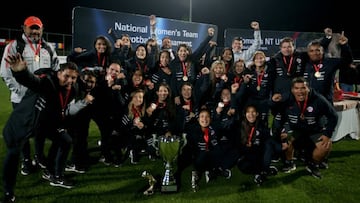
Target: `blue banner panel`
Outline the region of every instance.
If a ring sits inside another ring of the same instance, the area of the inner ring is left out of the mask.
[[[280,50],[279,46],[282,38],[286,37],[290,37],[294,39],[296,48],[305,48],[310,41],[321,38],[324,34],[323,33],[309,32],[282,31],[261,30],[262,44],[260,49],[265,52],[266,56],[270,57]],[[235,37],[242,37],[244,40],[244,49],[247,49],[252,44],[254,39],[253,35],[254,31],[251,29],[226,29],[224,35],[224,41],[226,47],[231,47],[232,39]]]
[[[123,34],[129,34],[134,49],[139,44],[145,43],[151,36],[150,20],[149,16],[111,11],[91,8],[79,7],[75,7],[73,10],[73,47],[81,47],[89,50],[93,48],[93,43],[96,36],[101,35],[107,36],[114,44],[115,40],[114,37],[108,34],[108,30],[111,28],[114,34],[119,37]],[[178,44],[185,43],[189,45],[194,50],[199,46],[201,42],[207,35],[207,29],[211,27],[215,28],[215,34],[213,39],[217,40],[217,27],[216,25],[175,20],[166,18],[156,17],[156,26],[155,33],[158,44],[161,45],[161,41],[163,37],[168,36],[172,39],[173,49],[177,47]]]

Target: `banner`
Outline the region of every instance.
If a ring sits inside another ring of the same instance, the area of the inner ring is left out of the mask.
[[[120,37],[123,34],[129,34],[132,44],[133,49],[139,44],[145,44],[147,40],[151,37],[149,16],[125,13],[91,8],[79,7],[75,7],[73,10],[73,47],[81,47],[89,50],[93,49],[94,40],[99,35],[103,35],[109,38],[114,44],[115,40],[111,35],[107,34],[110,27],[116,35]],[[211,27],[215,28],[215,34],[213,40],[216,41],[217,37],[217,26],[212,24],[196,23],[156,17],[156,28],[155,32],[158,44],[161,45],[162,37],[169,36],[172,42],[173,49],[176,49],[177,45],[183,43],[188,44],[193,50],[196,49],[207,35],[207,29]]]
[[[290,37],[294,39],[295,44],[296,48],[306,48],[307,44],[311,41],[323,37],[324,35],[323,33],[309,32],[303,32],[283,31],[279,31],[261,30],[262,44],[260,49],[265,52],[266,56],[270,57],[280,50],[279,46],[282,38],[286,37]],[[225,47],[231,47],[233,37],[242,37],[244,41],[244,49],[247,49],[253,43],[254,39],[253,34],[255,30],[249,29],[226,29],[224,36]]]

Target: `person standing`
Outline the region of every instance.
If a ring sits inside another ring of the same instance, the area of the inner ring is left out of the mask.
[[[7,153],[4,161],[3,170],[4,201],[11,202],[15,201],[14,191],[20,154],[23,145],[33,133],[34,130],[42,126],[46,127],[47,134],[52,141],[49,151],[48,156],[47,170],[44,171],[43,178],[49,180],[51,186],[57,186],[67,188],[73,188],[72,184],[64,178],[64,171],[66,159],[70,150],[72,141],[71,137],[67,132],[66,124],[67,116],[76,114],[77,110],[85,106],[78,103],[73,104],[73,106],[69,105],[76,93],[75,85],[78,75],[78,67],[73,63],[62,64],[59,70],[43,77],[37,77],[27,69],[27,62],[21,58],[20,52],[15,55],[9,55],[5,60],[9,65],[14,76],[17,81],[28,88],[26,94],[20,103],[18,107],[14,109],[3,129],[3,134],[7,149]],[[90,103],[85,100],[83,104]],[[37,93],[39,97],[33,97]]]
[[[232,49],[234,56],[234,61],[239,61],[237,60],[242,59],[246,61],[246,65],[248,66],[252,61],[252,58],[255,52],[255,51],[259,50],[259,49],[261,45],[261,35],[259,23],[255,21],[254,21],[252,22],[251,23],[251,28],[254,29],[254,41],[252,45],[246,50],[243,50],[243,45],[244,41],[243,39],[239,37],[235,37],[232,42]]]
[[[16,39],[11,41],[6,47],[1,62],[0,74],[11,93],[10,99],[12,104],[13,109],[15,109],[21,101],[27,90],[27,88],[17,82],[12,74],[9,63],[7,63],[5,59],[9,56],[19,53],[27,64],[28,70],[33,73],[42,71],[42,73],[46,71],[46,69],[51,70],[59,70],[59,61],[55,50],[52,45],[44,40],[43,35],[43,29],[44,29],[42,21],[37,16],[30,16],[25,19],[23,26],[23,32],[21,36]],[[22,165],[21,174],[27,175],[32,171],[33,167],[31,162],[30,143],[28,142],[24,144],[23,153],[23,163]],[[44,136],[37,136],[35,142],[35,162],[43,168],[45,164],[44,161],[45,158],[43,153],[44,141],[45,140]]]

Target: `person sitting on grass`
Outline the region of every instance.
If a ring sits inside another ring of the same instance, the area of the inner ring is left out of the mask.
[[[254,174],[254,181],[257,185],[261,185],[265,181],[268,176],[272,175],[276,175],[278,171],[276,167],[270,165],[271,161],[271,156],[265,156],[265,152],[268,153],[270,152],[266,150],[268,146],[272,144],[272,140],[270,136],[270,130],[265,125],[259,117],[259,113],[255,106],[250,104],[245,107],[244,112],[245,112],[244,119],[240,120],[241,124],[234,126],[238,126],[235,130],[237,135],[234,142],[238,150],[239,157],[237,162],[237,166],[240,171],[246,174]],[[279,149],[281,146],[279,143]]]

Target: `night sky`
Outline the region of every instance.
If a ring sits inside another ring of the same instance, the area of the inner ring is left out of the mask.
[[[340,32],[344,30],[356,59],[360,59],[360,33],[359,29],[360,21],[355,17],[359,10],[355,5],[355,1],[352,3],[338,1],[336,5],[330,1],[320,0],[302,0],[298,1],[270,0],[201,0],[116,0],[76,0],[72,1],[52,1],[45,4],[40,4],[40,1],[26,2],[11,1],[7,2],[3,9],[9,8],[9,11],[0,13],[2,21],[0,27],[5,28],[20,28],[25,18],[30,15],[34,15],[40,17],[44,23],[45,31],[55,33],[68,34],[72,34],[72,10],[75,6],[79,6],[146,15],[154,14],[160,17],[181,20],[189,20],[190,8],[190,1],[192,1],[192,22],[216,24],[219,29],[218,45],[223,45],[223,35],[224,29],[229,28],[250,29],[249,25],[251,21],[255,20],[260,22],[260,28],[264,30],[294,31],[309,32],[322,32],[325,27],[332,27],[334,32]]]

